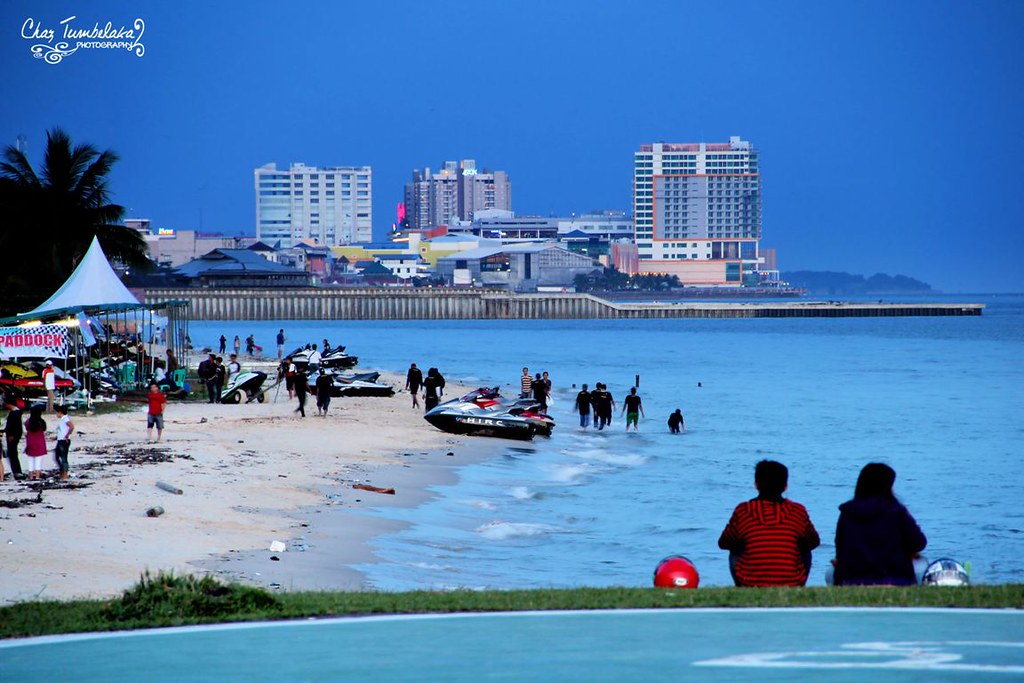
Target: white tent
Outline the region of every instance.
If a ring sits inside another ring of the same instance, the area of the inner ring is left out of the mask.
[[[138,300],[124,285],[116,275],[100,245],[98,239],[94,237],[89,249],[70,277],[48,300],[24,315],[43,315],[49,312],[78,307],[118,304],[140,304]]]

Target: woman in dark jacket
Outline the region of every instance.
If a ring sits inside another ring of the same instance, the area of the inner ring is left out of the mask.
[[[927,540],[911,514],[895,497],[892,490],[897,473],[887,464],[870,463],[860,471],[853,499],[839,506],[840,514],[836,531],[836,563],[834,583],[838,585],[912,585],[916,583],[913,560],[925,548]]]

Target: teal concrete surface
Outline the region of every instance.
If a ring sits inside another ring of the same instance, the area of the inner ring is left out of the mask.
[[[138,682],[191,681],[526,681],[790,681],[929,681],[1024,680],[1024,611],[931,609],[695,609],[576,612],[538,612],[468,615],[353,618],[215,626],[13,640],[0,642],[0,680],[20,683],[70,681]]]

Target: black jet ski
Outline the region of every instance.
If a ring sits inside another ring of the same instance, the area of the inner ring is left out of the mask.
[[[472,402],[482,408],[500,413],[505,412],[511,415],[522,417],[530,421],[534,425],[536,435],[550,436],[555,425],[555,421],[547,414],[541,411],[540,403],[532,398],[523,398],[511,400],[504,399],[500,394],[499,388],[482,387],[474,390],[456,400],[463,402]]]
[[[550,436],[555,425],[554,419],[540,410],[540,403],[532,399],[519,399],[512,404],[508,409],[509,414],[516,415],[530,420],[534,425],[537,434],[543,436]]]
[[[324,374],[332,378],[332,383],[330,387],[330,396],[335,397],[355,396],[388,397],[394,395],[395,391],[391,385],[379,381],[380,374],[376,372],[358,373],[341,373],[328,370]],[[309,385],[314,388],[320,373],[313,373],[309,378]]]
[[[347,355],[342,349],[345,347],[338,347],[333,349],[326,354],[322,354],[319,367],[325,369],[334,369],[349,368],[355,366],[358,362],[358,357]],[[311,350],[302,349],[295,352],[290,356],[291,362],[295,364],[297,370],[304,371],[308,369]]]
[[[474,400],[465,401],[460,398],[442,404],[427,412],[424,417],[428,422],[437,428],[448,433],[473,435],[524,440],[532,439],[536,432],[536,427],[529,418],[508,413],[504,405],[494,402],[494,407],[482,407]],[[478,392],[488,393],[492,390],[478,390],[469,394],[462,398],[483,398],[483,402],[492,402],[495,396],[482,397]]]
[[[338,347],[334,347],[328,352],[323,354],[321,360],[321,367],[326,368],[348,368],[353,367],[358,364],[358,357],[344,353],[345,347],[343,346]]]
[[[259,402],[264,402],[265,396],[261,391],[268,374],[258,371],[244,370],[233,375],[221,391],[220,402],[225,403],[237,404],[250,401],[254,398]]]

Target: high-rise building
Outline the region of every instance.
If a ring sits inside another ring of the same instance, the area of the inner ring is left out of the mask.
[[[753,284],[757,282],[758,246],[761,228],[759,156],[752,144],[733,135],[728,143],[644,144],[634,155],[634,236],[638,250],[640,272],[676,274],[686,284]]]
[[[478,170],[474,160],[464,160],[460,162],[446,161],[443,170],[432,172],[430,168],[413,170],[412,182],[405,185],[405,210],[410,229],[424,230],[458,221],[472,221],[475,213],[480,210],[491,209],[511,210],[511,184],[505,171]]]
[[[258,240],[287,248],[304,239],[314,239],[319,245],[333,246],[372,241],[372,170],[369,166],[355,167],[313,167],[293,163],[288,170],[279,170],[273,162],[255,170],[256,210],[256,234]]]

